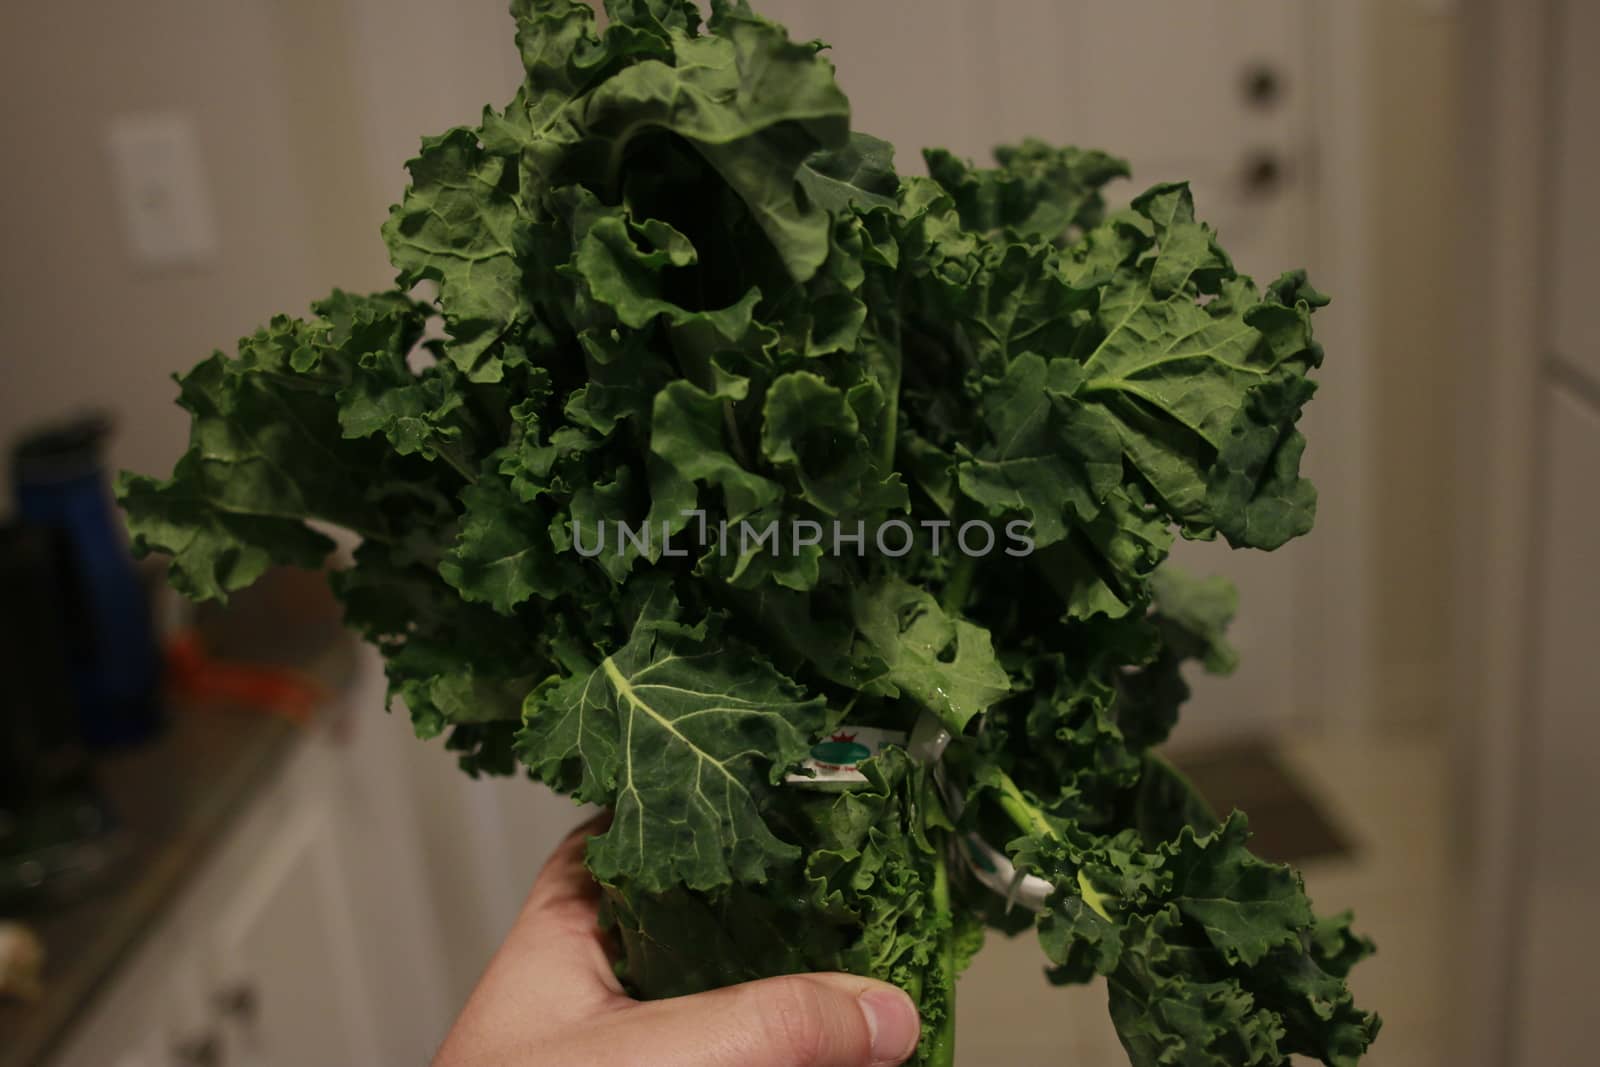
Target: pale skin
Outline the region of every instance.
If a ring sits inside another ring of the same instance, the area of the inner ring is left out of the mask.
[[[808,974],[779,977],[680,998],[643,1002],[628,997],[613,971],[606,938],[597,925],[598,889],[581,862],[585,840],[601,826],[591,822],[565,839],[544,866],[514,926],[489,965],[433,1061],[433,1067],[769,1067],[890,1067],[904,1063],[914,1050],[920,1027],[911,998],[892,985],[844,974]]]

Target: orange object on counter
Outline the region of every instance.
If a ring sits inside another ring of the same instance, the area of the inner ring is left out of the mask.
[[[323,686],[289,669],[212,658],[196,630],[186,628],[173,635],[164,649],[165,686],[177,697],[202,703],[223,702],[275,714],[301,725],[309,723],[318,705],[327,698]]]

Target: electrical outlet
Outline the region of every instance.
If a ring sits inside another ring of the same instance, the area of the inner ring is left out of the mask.
[[[107,134],[112,168],[127,248],[135,264],[155,268],[203,266],[217,254],[216,225],[191,120],[179,115],[138,115],[113,119]]]

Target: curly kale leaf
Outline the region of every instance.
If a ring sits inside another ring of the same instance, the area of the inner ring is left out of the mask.
[[[615,814],[611,827],[589,843],[589,866],[601,880],[625,879],[646,891],[661,891],[678,884],[705,890],[736,880],[759,881],[772,863],[796,859],[799,847],[778,839],[761,815],[769,785],[804,756],[825,718],[821,699],[804,699],[793,684],[748,648],[710,633],[715,624],[683,625],[664,591],[647,602],[628,642],[589,671],[547,681],[530,694],[518,754],[547,781],[570,789],[578,799],[611,807]]]
[[[1349,932],[1348,917],[1317,919],[1297,874],[1249,853],[1247,819],[1238,812],[1207,830],[1185,825],[1172,839],[1150,846],[1131,830],[1105,835],[1080,824],[1040,815],[1037,831],[1012,843],[1019,867],[1048,880],[1056,887],[1036,921],[1040,940],[1060,982],[1083,982],[1096,975],[1106,976],[1112,1017],[1135,1067],[1180,1064],[1279,1066],[1292,1054],[1312,1056],[1333,1067],[1354,1065],[1379,1030],[1378,1017],[1356,1010],[1342,978],[1372,947]]]

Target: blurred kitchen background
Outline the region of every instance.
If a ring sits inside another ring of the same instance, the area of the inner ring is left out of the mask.
[[[1588,980],[1599,952],[1600,822],[1591,786],[1600,767],[1600,572],[1591,555],[1600,521],[1600,327],[1582,310],[1600,277],[1600,6],[1586,0],[920,0],[767,0],[756,5],[801,36],[829,39],[859,127],[895,141],[902,170],[917,171],[925,143],[974,157],[1027,135],[1104,147],[1133,161],[1123,200],[1156,180],[1184,176],[1241,267],[1261,276],[1302,264],[1336,301],[1316,319],[1329,356],[1306,427],[1321,503],[1316,533],[1269,557],[1186,545],[1189,566],[1229,572],[1243,592],[1237,676],[1204,681],[1172,748],[1219,804],[1247,806],[1265,852],[1300,863],[1321,909],[1353,908],[1381,954],[1355,973],[1357,998],[1387,1018],[1372,1065],[1522,1067],[1591,1062]],[[376,660],[344,639],[314,580],[281,574],[233,612],[159,608],[172,705],[152,738],[88,757],[38,723],[61,720],[90,670],[137,689],[140,661],[109,662],[105,639],[154,655],[150,632],[108,630],[128,586],[94,475],[99,466],[166,475],[188,434],[169,376],[280,312],[298,313],[331,288],[382,289],[393,278],[377,232],[419,141],[508,100],[521,74],[501,0],[155,0],[0,5],[0,443],[0,514],[50,516],[71,536],[0,536],[2,808],[49,807],[48,826],[0,809],[0,1067],[306,1067],[424,1063],[576,810],[526,780],[470,781],[440,745],[414,742],[402,711],[385,717]],[[1104,1020],[1103,991],[1048,988],[1029,940],[992,944],[961,985],[962,1063],[1110,1067],[1125,1062]],[[64,598],[39,578],[87,557],[97,561]]]

